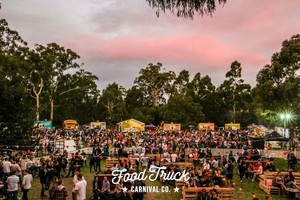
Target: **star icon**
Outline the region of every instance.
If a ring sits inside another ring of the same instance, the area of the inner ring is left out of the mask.
[[[122,188],[123,192],[127,192],[129,190],[125,187]]]
[[[179,192],[179,188],[175,187],[174,190],[174,192]]]

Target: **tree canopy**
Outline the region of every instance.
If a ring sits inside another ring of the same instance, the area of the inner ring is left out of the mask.
[[[156,9],[156,14],[159,18],[159,16],[161,12],[165,13],[167,10],[171,12],[177,16],[177,17],[192,18],[193,18],[195,14],[198,14],[202,16],[206,14],[208,15],[212,15],[212,14],[216,9],[217,4],[225,4],[227,0],[146,0],[151,8]]]
[[[256,78],[258,84],[253,88],[242,79],[242,64],[238,61],[233,61],[224,77],[223,83],[218,86],[214,85],[210,77],[197,72],[192,76],[188,70],[183,70],[178,73],[165,69],[162,63],[150,63],[142,68],[134,80],[133,86],[127,89],[115,82],[108,85],[100,92],[97,87],[98,77],[86,70],[84,65],[78,62],[79,55],[72,50],[55,43],[50,43],[44,46],[37,44],[31,49],[17,32],[10,29],[7,23],[3,18],[0,23],[0,134],[1,138],[0,143],[16,143],[15,138],[21,133],[18,143],[27,143],[34,120],[52,119],[54,124],[59,127],[64,119],[75,119],[81,124],[86,124],[97,120],[107,122],[112,129],[116,123],[125,119],[134,118],[141,121],[158,125],[163,121],[168,122],[181,123],[183,128],[196,127],[199,122],[213,122],[218,126],[224,126],[224,123],[234,122],[239,123],[244,127],[252,123],[263,123],[268,126],[282,125],[279,118],[278,113],[284,110],[293,110],[294,114],[300,112],[300,79],[299,75],[300,61],[300,35],[294,35],[290,39],[283,41],[281,50],[274,53],[271,59],[271,63],[262,67]],[[295,125],[299,122],[299,118],[295,120]]]

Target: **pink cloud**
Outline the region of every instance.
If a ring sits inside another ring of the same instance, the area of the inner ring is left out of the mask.
[[[205,35],[198,35],[192,34],[190,35],[177,36],[161,38],[163,37],[153,37],[148,36],[132,37],[123,37],[108,39],[99,39],[92,36],[78,36],[67,42],[69,47],[69,45],[83,53],[85,58],[100,58],[107,61],[122,60],[151,60],[171,62],[184,62],[197,64],[206,63],[215,63],[220,65],[225,58],[230,58],[233,50],[230,46],[221,43],[212,37]],[[85,44],[89,44],[88,48],[84,48]]]

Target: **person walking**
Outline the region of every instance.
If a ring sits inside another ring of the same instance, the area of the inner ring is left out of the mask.
[[[11,171],[11,173],[12,175],[8,177],[6,181],[7,185],[7,199],[10,200],[18,200],[18,184],[20,183],[20,179],[19,178],[16,174],[17,173],[14,169],[14,171]]]
[[[60,179],[58,182],[58,186],[54,189],[53,198],[55,200],[66,200],[67,196],[68,196],[68,192],[65,186],[63,186],[63,180]]]
[[[30,170],[28,169],[24,171],[24,176],[22,182],[22,189],[23,195],[22,200],[28,200],[28,196],[27,195],[31,187],[33,181],[32,174],[30,174]]]

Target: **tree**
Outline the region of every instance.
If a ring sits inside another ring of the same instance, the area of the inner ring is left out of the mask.
[[[219,1],[213,0],[145,0],[149,3],[149,7],[157,9],[156,12],[157,17],[159,17],[160,12],[164,12],[165,14],[166,10],[168,10],[177,15],[177,17],[186,17],[193,18],[194,14],[199,14],[202,16],[205,14],[210,15],[216,10],[216,6],[217,2],[220,4],[225,4],[227,0],[217,0]]]
[[[201,77],[201,75],[198,71],[198,73],[196,73],[193,79],[188,86],[188,94],[192,96],[195,102],[204,103],[205,99],[206,99],[207,95],[215,91],[215,86],[212,84],[211,79],[208,75]]]
[[[193,101],[201,105],[202,107],[202,112],[203,112],[205,116],[205,120],[209,122],[209,121],[217,123],[218,122],[217,117],[222,116],[216,113],[223,110],[221,106],[219,106],[215,109],[218,104],[221,100],[218,98],[216,98],[215,91],[216,89],[214,85],[212,84],[211,79],[208,75],[206,75],[202,77],[200,73],[198,73],[200,72],[196,73],[193,79],[188,85],[188,90],[187,95],[191,96],[193,99]]]
[[[27,79],[27,74],[23,71],[28,67],[25,58],[27,50],[26,42],[19,36],[18,32],[10,29],[5,19],[0,19],[0,144],[10,144],[25,143],[27,142],[29,127],[32,126],[32,110],[29,93],[25,83]]]
[[[285,40],[282,45],[280,52],[274,53],[271,60],[271,64],[264,66],[259,72],[256,77],[257,83],[255,91],[255,95],[257,95],[257,101],[261,102],[262,110],[276,110],[289,109],[300,110],[300,102],[299,98],[300,92],[300,78],[297,73],[300,67],[300,34],[292,36],[289,40]]]
[[[55,43],[50,43],[45,47],[41,45],[36,45],[36,50],[41,57],[42,61],[41,65],[42,65],[46,68],[45,73],[47,73],[47,81],[45,81],[44,85],[49,98],[50,110],[50,120],[53,120],[54,100],[54,96],[55,97],[58,89],[59,81],[64,74],[67,70],[79,68],[81,66],[75,61],[80,58],[76,53],[69,49],[62,47]]]
[[[13,30],[10,29],[6,20],[4,19],[0,19],[0,52],[5,55],[7,55],[22,56],[24,52],[24,48],[27,48],[27,42],[23,40],[17,31]]]
[[[184,94],[181,94],[170,97],[167,104],[162,107],[161,112],[162,117],[165,121],[177,123],[181,123],[184,129],[186,129],[191,125],[196,126],[200,121],[204,120],[204,116],[202,112],[202,107],[197,103],[193,102],[193,100],[191,97],[183,95]]]
[[[185,70],[182,70],[175,79],[173,83],[171,91],[170,90],[171,95],[184,94],[188,93],[187,92],[187,88],[189,83],[189,75],[190,77],[189,71]]]
[[[170,89],[171,83],[175,77],[175,73],[171,71],[166,72],[162,72],[162,64],[160,63],[154,64],[150,63],[145,69],[141,69],[139,73],[139,77],[136,78],[134,82],[135,86],[143,92],[144,96],[148,101],[151,104],[155,107],[157,107],[161,102],[165,102],[164,94],[165,94],[169,87]]]
[[[29,84],[25,83],[25,86],[26,84],[28,88],[31,88],[30,93],[31,97],[35,99],[36,106],[35,111],[35,115],[36,121],[39,121],[40,119],[41,104],[40,100],[44,87],[44,80],[47,80],[48,76],[45,76],[47,69],[45,69],[45,67],[43,63],[42,58],[39,54],[40,53],[35,50],[28,49],[26,57],[26,63],[28,63],[26,69],[24,69],[26,74],[27,74]]]
[[[113,84],[110,84],[103,90],[99,100],[100,106],[100,110],[104,113],[103,117],[108,121],[109,126],[114,125],[117,121],[121,121],[126,114],[125,103],[124,101],[125,89],[121,86],[114,82]]]
[[[92,121],[98,120],[98,116],[97,105],[99,98],[99,92],[95,81],[99,78],[90,72],[81,69],[72,74],[67,74],[61,77],[54,98],[56,101],[54,108],[61,112],[56,112],[56,121],[62,121],[68,118],[72,118],[77,119],[81,123],[88,123]]]
[[[219,90],[223,91],[223,94],[228,106],[232,107],[231,108],[231,119],[234,124],[236,121],[236,114],[238,109],[240,113],[241,112],[248,112],[249,110],[250,102],[252,101],[251,94],[251,87],[249,84],[245,84],[243,79],[241,78],[242,74],[242,69],[241,65],[238,61],[234,61],[231,65],[230,69],[226,74],[227,81],[226,79],[221,85],[219,89]]]

